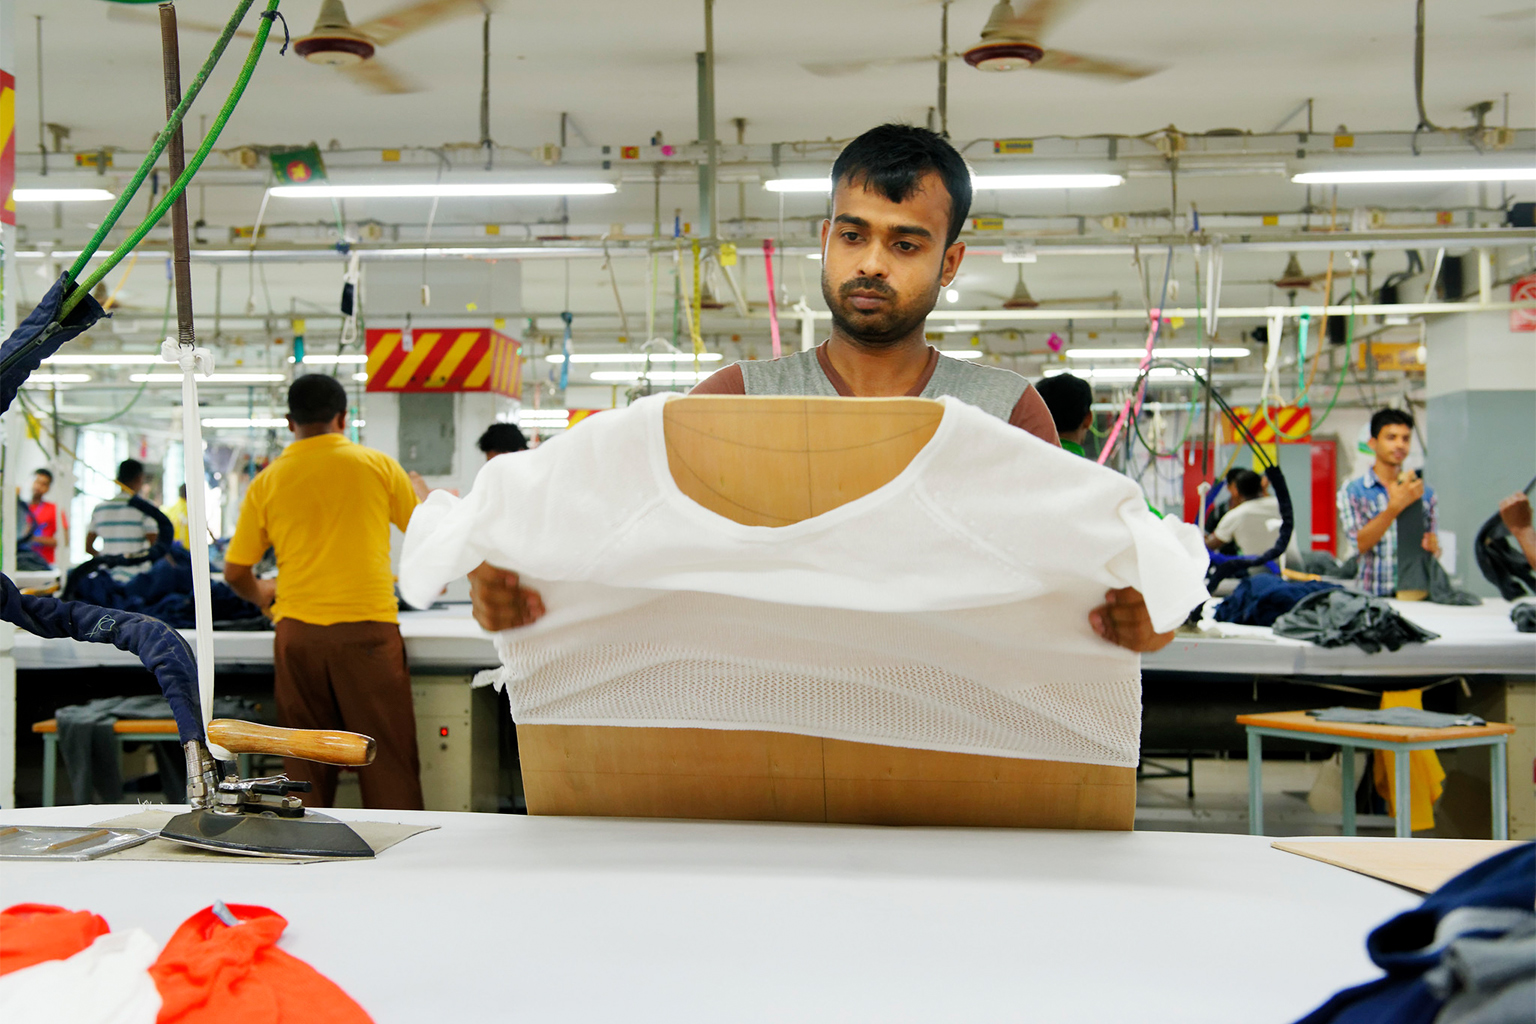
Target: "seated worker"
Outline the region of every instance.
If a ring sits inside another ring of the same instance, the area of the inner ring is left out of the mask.
[[[1079,456],[1088,457],[1084,445],[1093,423],[1093,392],[1091,383],[1067,372],[1044,378],[1035,388],[1050,411],[1063,448]]]
[[[527,438],[515,424],[498,422],[490,425],[478,440],[477,444],[488,460],[498,455],[528,450]]]
[[[130,458],[120,463],[115,480],[123,492],[120,497],[99,503],[93,510],[87,531],[85,545],[88,555],[133,555],[146,552],[159,541],[158,524],[150,516],[128,505],[129,497],[138,495],[144,484],[145,468],[142,462]],[[142,565],[119,567],[112,570],[112,575],[120,580],[146,570],[148,563]]]
[[[1235,542],[1238,555],[1251,556],[1265,554],[1278,539],[1282,518],[1278,499],[1269,493],[1269,481],[1252,469],[1238,469],[1229,475],[1229,487],[1232,493],[1229,508],[1206,540],[1206,546],[1216,552]],[[1300,561],[1300,549],[1294,531],[1285,556]]]
[[[740,362],[719,370],[697,386],[692,394],[802,395],[858,397],[954,396],[1053,445],[1059,442],[1050,410],[1028,381],[1012,372],[945,357],[925,342],[924,325],[941,292],[957,274],[966,249],[958,238],[969,211],[972,190],[969,170],[957,151],[940,135],[917,127],[888,124],[872,129],[850,143],[834,162],[831,217],[821,223],[822,291],[833,317],[832,335],[817,348],[770,361]],[[520,587],[517,573],[483,564],[469,575],[475,619],[487,630],[500,630],[532,623],[544,614],[543,598],[535,590]],[[1171,641],[1173,633],[1155,633],[1141,594],[1131,587],[1107,592],[1105,603],[1090,612],[1091,627],[1104,639],[1135,651],[1156,651]]]
[[[1532,509],[1529,497],[1524,492],[1518,492],[1500,501],[1499,508],[1500,517],[1511,536],[1519,545],[1530,567],[1536,570],[1536,529],[1533,525]]]
[[[61,525],[67,532],[69,519],[60,513],[56,504],[45,500],[54,482],[52,471],[41,467],[34,473],[31,489],[31,495],[26,507],[36,525],[35,531],[30,542],[33,549],[50,566],[55,565],[57,549],[60,539],[59,529]]]
[[[1435,496],[1418,475],[1405,472],[1403,466],[1409,454],[1414,420],[1410,413],[1394,409],[1381,409],[1371,417],[1369,447],[1375,455],[1375,462],[1362,476],[1349,480],[1338,493],[1337,502],[1343,535],[1359,550],[1358,589],[1367,594],[1389,596],[1396,593],[1398,555],[1396,517],[1415,502],[1422,502],[1424,519],[1423,549],[1438,557],[1439,549],[1436,533],[1437,519]]]
[[[409,670],[400,631],[390,556],[390,524],[404,530],[419,499],[400,463],[382,453],[353,443],[345,435],[348,398],[344,386],[326,374],[298,376],[288,391],[288,424],[296,439],[250,483],[226,557],[224,576],[233,590],[275,620],[274,667],[278,725],[295,728],[353,730],[376,739],[376,760],[358,772],[365,807],[421,810],[423,804]],[[286,758],[284,767],[292,779],[310,781],[315,789],[303,799],[306,806],[330,806],[334,801],[337,767]],[[251,570],[269,548],[275,548],[279,578],[260,581]]]

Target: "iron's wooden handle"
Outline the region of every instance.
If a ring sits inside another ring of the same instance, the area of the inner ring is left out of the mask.
[[[206,733],[210,741],[235,753],[255,753],[287,756],[321,763],[346,766],[360,766],[369,764],[374,760],[376,745],[372,737],[356,733],[336,730],[310,730],[282,728],[241,721],[217,719],[207,724]]]

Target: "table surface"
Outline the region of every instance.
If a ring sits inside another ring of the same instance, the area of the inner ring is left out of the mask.
[[[1303,641],[1275,636],[1269,628],[1218,624],[1223,635],[1179,635],[1166,649],[1143,657],[1143,671],[1272,675],[1440,676],[1469,673],[1536,675],[1536,634],[1519,634],[1509,617],[1510,603],[1488,598],[1480,608],[1392,602],[1407,618],[1440,635],[1440,639],[1370,656],[1354,647],[1327,649]],[[401,613],[401,632],[414,670],[473,671],[498,665],[492,637],[474,622],[466,605],[437,610]],[[67,669],[137,665],[137,659],[108,645],[84,643],[70,639],[43,639],[18,631],[15,650],[18,669]],[[272,665],[272,632],[214,632],[215,653],[220,668]]]
[[[1517,728],[1508,724],[1492,722],[1482,726],[1408,727],[1382,724],[1321,721],[1311,716],[1304,710],[1240,715],[1235,718],[1240,725],[1330,736],[1413,743],[1439,739],[1446,740],[1480,739],[1513,734]]]
[[[290,921],[282,946],[336,981],[382,1023],[424,1020],[831,1021],[1007,1021],[1279,1024],[1297,1019],[1339,988],[1379,976],[1363,952],[1366,932],[1419,899],[1396,886],[1272,848],[1268,838],[1219,834],[1076,832],[570,818],[351,810],[336,817],[438,824],[367,862],[293,865],[230,860],[205,864],[139,862],[9,863],[0,874],[0,905],[37,901],[101,913],[114,929],[141,927],[163,943],[183,919],[215,900],[271,907]],[[131,808],[96,806],[0,812],[5,823],[79,825],[110,819]]]

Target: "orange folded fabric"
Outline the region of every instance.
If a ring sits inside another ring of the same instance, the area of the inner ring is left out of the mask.
[[[369,1015],[340,988],[308,964],[275,947],[288,922],[285,918],[264,907],[231,904],[225,909],[240,921],[236,926],[224,924],[211,906],[193,915],[180,926],[150,970],[163,1001],[157,1024],[291,1024],[302,1021],[324,1021],[328,1024],[372,1024]]]
[[[58,906],[35,904],[17,904],[0,912],[0,976],[44,961],[66,959],[87,948],[100,936],[109,932],[110,928],[103,918],[88,911],[71,911]]]

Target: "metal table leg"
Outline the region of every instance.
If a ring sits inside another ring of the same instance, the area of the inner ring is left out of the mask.
[[[42,806],[47,807],[55,806],[56,775],[57,769],[57,733],[43,733],[44,749],[42,792]]]
[[[1391,747],[1394,756],[1395,798],[1395,835],[1401,838],[1412,838],[1412,819],[1409,751],[1398,745]]]
[[[1507,756],[1507,736],[1499,736],[1496,742],[1490,745],[1492,809],[1492,838],[1496,840],[1508,840],[1508,817],[1507,800],[1508,774],[1506,762]]]
[[[1342,812],[1341,831],[1344,836],[1356,836],[1356,808],[1355,804],[1356,794],[1355,750],[1354,746],[1341,744],[1342,804]]]
[[[1262,736],[1250,727],[1247,731],[1248,773],[1249,777],[1249,835],[1263,835],[1262,758]]]

